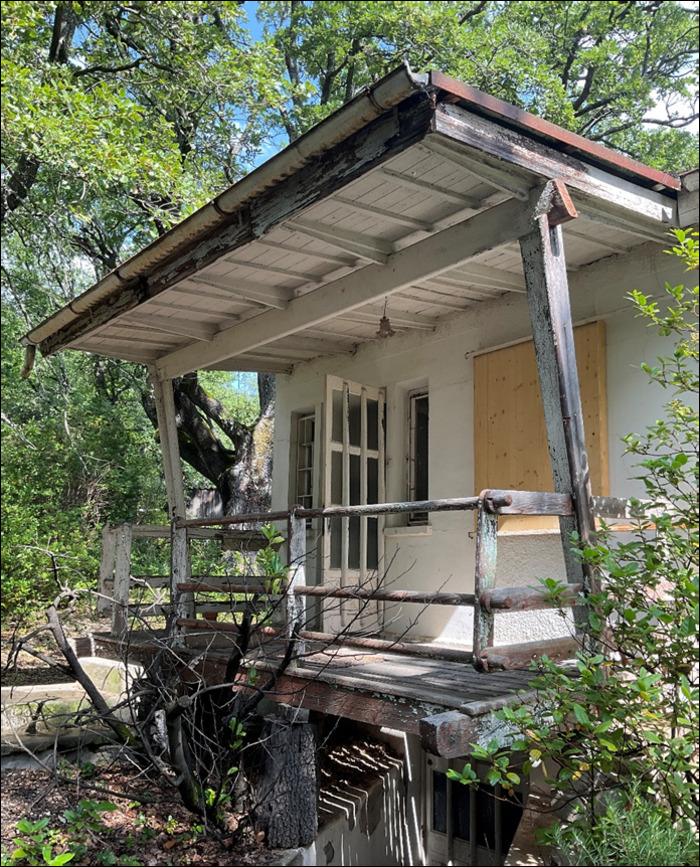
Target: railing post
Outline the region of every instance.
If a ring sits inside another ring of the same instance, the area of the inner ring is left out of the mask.
[[[170,589],[172,620],[171,634],[177,644],[182,644],[182,636],[181,631],[177,624],[178,619],[191,617],[194,612],[194,594],[180,592],[178,585],[187,582],[190,575],[189,550],[187,528],[179,526],[179,520],[176,516],[171,525],[171,584]]]
[[[306,518],[298,518],[293,508],[289,515],[288,564],[290,569],[287,601],[286,608],[286,622],[287,640],[293,640],[295,629],[300,630],[306,628],[306,597],[302,595],[296,595],[295,588],[306,584]],[[298,638],[295,653],[296,665],[305,652],[305,645],[302,639]]]
[[[475,593],[473,650],[474,664],[478,670],[484,670],[479,656],[484,648],[493,646],[494,638],[494,614],[486,609],[481,603],[481,595],[486,591],[494,588],[496,581],[498,513],[490,511],[487,499],[481,496],[477,516],[477,524],[475,570]]]
[[[102,530],[101,556],[100,561],[98,584],[98,594],[96,607],[99,615],[106,614],[111,610],[112,605],[108,597],[113,596],[113,584],[115,565],[116,531],[113,526],[106,524]],[[108,584],[112,584],[112,591],[110,594]]]
[[[116,534],[112,619],[111,635],[115,637],[124,637],[128,627],[128,609],[130,584],[132,529],[130,524],[124,523],[116,527],[115,536]]]

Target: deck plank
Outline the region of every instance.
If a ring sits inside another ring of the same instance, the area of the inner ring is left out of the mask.
[[[380,653],[340,646],[331,646],[313,652],[285,674],[273,697],[279,702],[298,704],[319,711],[417,732],[417,720],[430,714],[458,710],[466,704],[477,702],[486,703],[525,690],[533,675],[531,671],[504,671],[487,674],[478,672],[469,664],[384,652]],[[284,648],[283,642],[268,642],[249,655],[249,662],[260,672],[276,668]],[[219,647],[207,652],[206,676],[223,676],[230,649]],[[121,644],[117,638],[95,635],[95,652],[108,656],[119,657]],[[128,651],[133,658],[142,658],[155,650],[155,643],[136,638],[132,633]],[[182,655],[200,656],[203,648],[191,648]]]

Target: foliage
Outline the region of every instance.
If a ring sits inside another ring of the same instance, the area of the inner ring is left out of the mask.
[[[691,824],[686,821],[675,827],[668,820],[666,808],[650,801],[637,791],[637,787],[633,785],[626,800],[615,797],[609,799],[595,826],[591,826],[585,818],[576,819],[569,828],[555,826],[550,839],[558,851],[558,858],[565,864],[596,867],[628,867],[632,865],[655,865],[659,867],[674,867],[698,864],[698,843]]]
[[[11,348],[21,326],[13,308],[3,305],[2,332],[3,419],[2,434],[3,461],[1,510],[3,617],[8,611],[20,615],[36,607],[37,600],[52,598],[67,569],[72,573],[71,582],[87,587],[96,573],[102,523],[128,520],[140,513],[142,520],[164,521],[165,494],[160,479],[151,469],[157,465],[157,446],[131,386],[140,376],[131,364],[113,364],[103,370],[104,378],[100,386],[101,359],[67,354],[46,364],[30,382],[22,384]]]
[[[81,858],[85,851],[84,842],[88,834],[98,832],[105,829],[100,817],[101,813],[118,809],[115,805],[108,801],[98,802],[86,799],[80,801],[75,807],[64,810],[58,820],[65,826],[62,830],[49,828],[50,818],[46,816],[33,822],[25,818],[18,821],[15,827],[19,844],[12,853],[7,864],[26,865],[31,867],[61,867],[71,861],[76,857]],[[63,851],[55,853],[55,846],[60,847]]]
[[[630,851],[613,853],[615,846],[630,846],[630,835],[614,842],[615,825],[629,802],[639,822],[646,816],[657,843],[677,831],[679,841],[699,832],[699,774],[697,746],[700,723],[698,680],[698,407],[698,286],[667,286],[664,300],[653,300],[635,291],[630,298],[649,326],[675,338],[674,352],[654,366],[642,366],[649,378],[670,392],[665,418],[649,428],[645,434],[626,437],[627,451],[637,457],[648,501],[635,503],[638,514],[630,539],[616,542],[609,531],[601,533],[597,544],[583,553],[602,577],[601,589],[589,597],[589,630],[572,672],[545,660],[530,686],[538,691],[536,703],[500,711],[497,716],[510,723],[518,736],[510,748],[502,750],[497,742],[473,754],[491,763],[490,781],[510,787],[519,777],[510,766],[513,750],[525,752],[524,773],[541,764],[546,781],[567,799],[584,803],[576,821],[550,837],[578,852],[573,863],[618,864],[680,863],[684,861],[625,860]],[[678,231],[675,252],[692,270],[698,267],[698,234]],[[599,847],[605,843],[610,860],[581,860],[590,846]],[[601,800],[599,793],[618,790],[619,801]],[[467,768],[460,780],[470,784],[473,774]],[[559,592],[555,587],[551,600],[556,604]]]
[[[694,137],[683,130],[697,113],[696,12],[680,3],[550,2],[504,3],[493,2],[269,2],[259,5],[259,15],[286,65],[280,72],[281,86],[287,86],[281,118],[290,140],[404,59],[418,72],[436,68],[590,138],[672,171],[696,164]]]

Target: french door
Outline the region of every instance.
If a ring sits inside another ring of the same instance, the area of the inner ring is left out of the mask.
[[[323,464],[323,497],[325,506],[351,506],[384,502],[384,431],[385,397],[384,390],[329,376],[327,380],[324,423],[325,453]],[[357,586],[372,589],[380,582],[383,568],[383,516],[326,517],[323,535],[323,583],[333,587]],[[374,602],[328,600],[324,607],[324,628],[329,631],[373,632],[381,630],[383,616],[383,604]]]

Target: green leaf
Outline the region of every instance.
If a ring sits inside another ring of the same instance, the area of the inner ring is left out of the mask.
[[[572,710],[577,719],[579,723],[586,726],[590,726],[590,720],[587,712],[584,707],[578,704],[574,704],[572,707]]]

